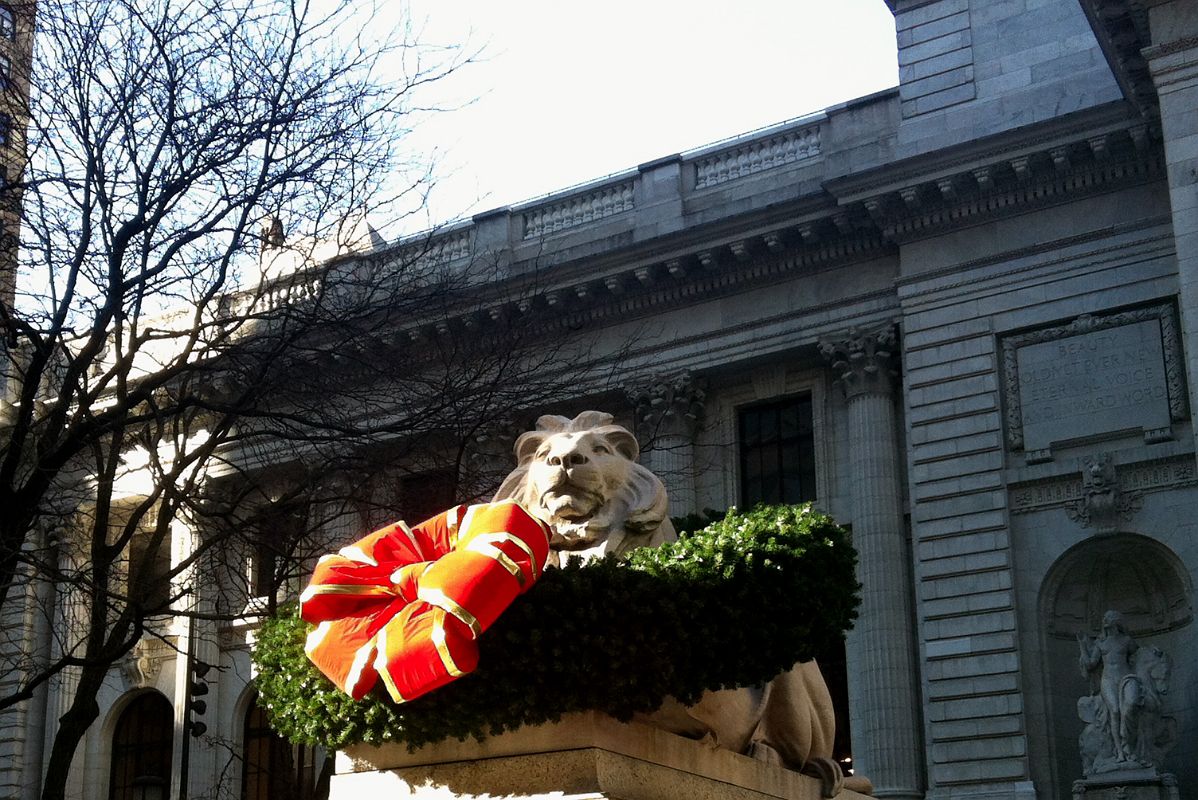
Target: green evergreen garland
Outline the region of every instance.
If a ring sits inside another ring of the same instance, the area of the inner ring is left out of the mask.
[[[447,738],[478,737],[559,719],[567,711],[599,710],[622,720],[656,709],[668,694],[691,703],[707,690],[757,684],[842,639],[856,615],[858,588],[854,574],[856,557],[845,531],[824,515],[804,506],[760,506],[745,514],[730,510],[726,517],[661,548],[636,550],[623,560],[611,558],[549,571],[480,638],[480,665],[476,672],[406,704],[396,705],[379,689],[358,703],[336,689],[307,659],[302,648],[309,627],[293,609],[263,623],[253,657],[258,667],[257,688],[275,729],[293,741],[335,748],[354,743],[406,742],[413,747]]]

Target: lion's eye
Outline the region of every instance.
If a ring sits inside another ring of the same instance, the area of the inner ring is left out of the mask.
[[[596,445],[594,448],[594,452],[597,454],[603,454],[605,455],[610,454],[611,451],[607,447],[600,445]]]

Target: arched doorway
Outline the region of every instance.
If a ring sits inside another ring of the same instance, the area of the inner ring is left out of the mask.
[[[1055,786],[1051,796],[1070,797],[1072,781],[1083,776],[1078,741],[1083,725],[1078,715],[1078,700],[1092,691],[1089,679],[1079,666],[1078,634],[1097,634],[1105,611],[1121,611],[1126,629],[1137,641],[1153,644],[1176,656],[1187,651],[1187,639],[1193,634],[1193,589],[1190,575],[1174,552],[1157,540],[1139,534],[1123,533],[1088,538],[1062,554],[1049,570],[1040,588],[1039,607],[1046,720]],[[1193,679],[1194,671],[1182,659],[1174,658],[1173,686],[1180,686]]]
[[[155,690],[136,696],[120,714],[113,731],[111,764],[108,800],[132,800],[151,797],[166,798],[170,786],[174,723],[174,711],[169,701]]]

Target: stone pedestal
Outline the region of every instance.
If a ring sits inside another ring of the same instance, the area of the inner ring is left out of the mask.
[[[447,800],[451,798],[586,798],[618,800],[772,800],[820,800],[829,796],[842,800],[863,800],[867,796],[839,787],[825,787],[820,780],[637,723],[621,723],[598,713],[569,714],[559,723],[525,728],[478,742],[446,741],[409,753],[405,745],[354,746],[338,754],[329,800],[360,800],[371,797]]]
[[[1135,770],[1131,771],[1105,773],[1099,776],[1075,781],[1072,788],[1073,800],[1179,800],[1180,796],[1176,779],[1171,773],[1158,773],[1154,770]]]

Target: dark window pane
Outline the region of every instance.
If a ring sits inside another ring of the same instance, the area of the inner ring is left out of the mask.
[[[759,502],[800,502],[815,499],[813,423],[810,397],[805,395],[741,410],[739,419],[741,480],[740,506],[748,508]]]
[[[302,543],[307,530],[307,511],[305,506],[293,504],[281,504],[264,508],[255,525],[249,590],[252,596],[274,598],[276,592],[287,580],[304,572],[300,564],[302,560]]]
[[[785,407],[781,410],[781,435],[784,440],[792,438],[799,434],[800,416],[798,404],[792,404]]]
[[[754,412],[744,412],[741,417],[741,438],[742,446],[747,447],[753,447],[757,445],[760,439],[758,418],[758,414]]]

